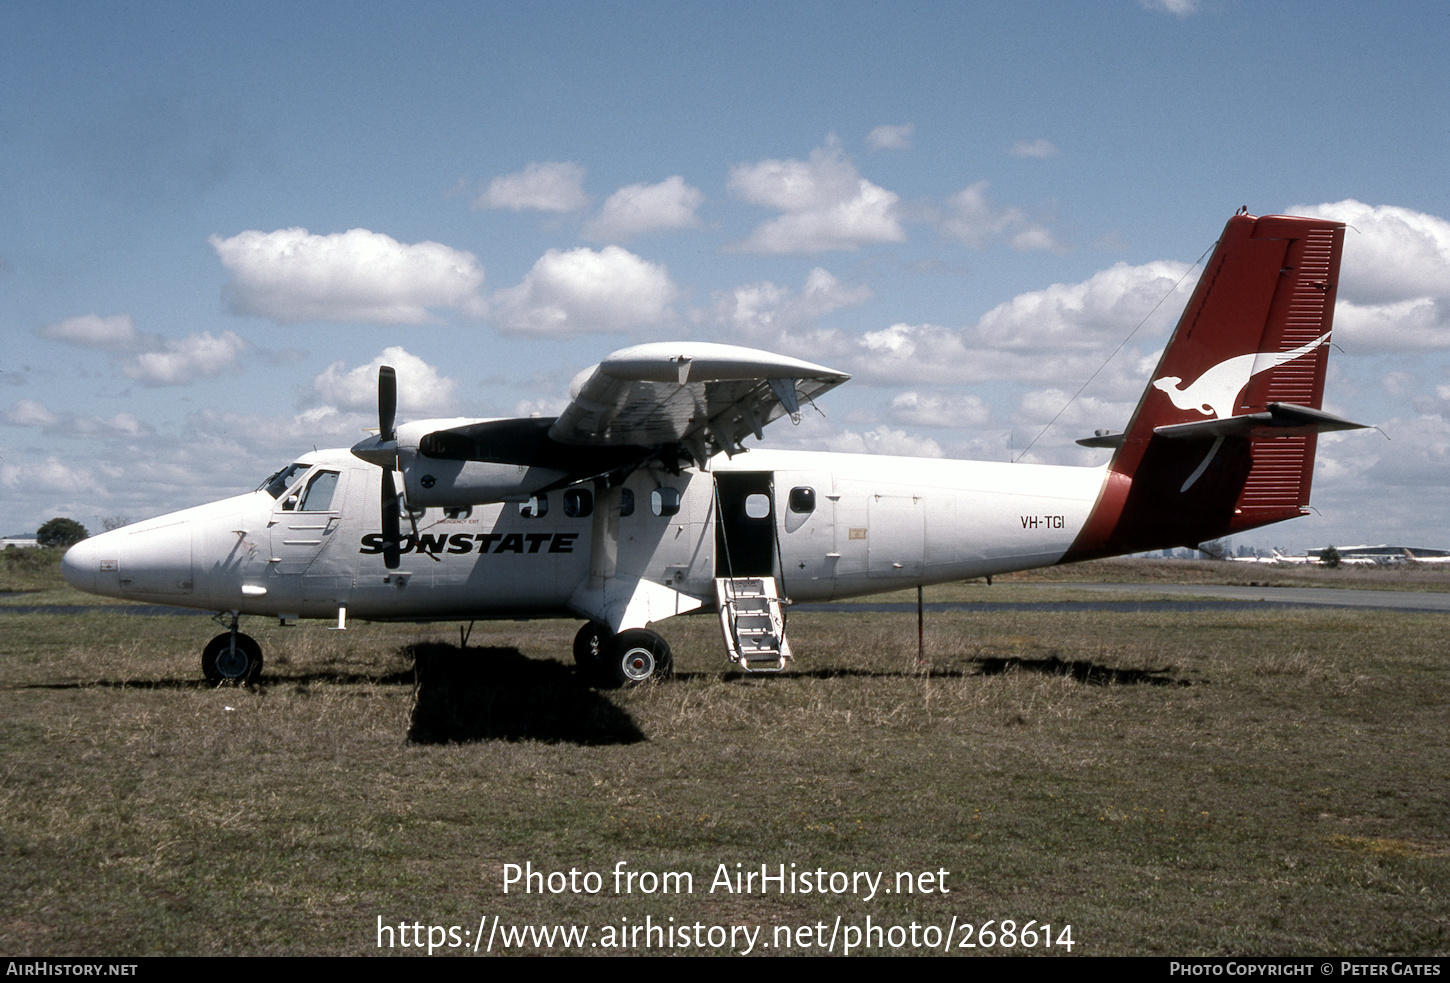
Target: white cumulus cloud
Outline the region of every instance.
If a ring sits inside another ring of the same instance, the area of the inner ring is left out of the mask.
[[[579,212],[589,206],[589,198],[582,188],[585,169],[576,162],[530,162],[523,171],[497,177],[492,180],[487,188],[473,203],[475,208],[507,209],[515,211],[529,210],[556,213]]]
[[[540,258],[518,286],[498,291],[493,297],[493,313],[500,328],[510,332],[559,336],[588,332],[614,332],[664,324],[674,318],[670,305],[677,292],[664,267],[645,260],[619,246],[610,245],[598,251],[583,247],[570,250],[551,249]]]
[[[452,409],[458,382],[441,374],[437,368],[399,346],[393,346],[386,349],[370,362],[349,370],[343,361],[334,362],[313,379],[313,391],[327,403],[342,410],[369,412],[376,419],[379,368],[384,365],[392,366],[396,371],[398,406],[401,411],[429,413],[446,413]]]
[[[162,342],[159,336],[137,332],[130,316],[123,314],[104,316],[86,314],[45,325],[35,332],[40,337],[103,351],[128,352],[157,348]]]
[[[205,332],[177,339],[137,331],[128,315],[99,316],[91,314],[72,318],[44,326],[35,332],[38,336],[79,346],[113,353],[112,363],[122,375],[148,386],[186,385],[198,378],[215,377],[234,365],[241,353],[252,349],[251,345],[229,330],[218,336]],[[68,418],[72,424],[83,418]]]
[[[982,426],[992,417],[989,407],[979,396],[970,393],[950,392],[921,392],[909,390],[894,396],[890,406],[890,416],[896,422],[913,426],[956,427]]]
[[[1158,261],[1136,267],[1119,264],[1077,284],[1055,284],[1042,290],[1023,293],[987,312],[974,324],[956,328],[932,324],[898,323],[854,337],[837,333],[815,341],[823,359],[827,351],[860,381],[876,384],[953,385],[976,382],[1056,382],[1087,379],[1113,348],[1147,317],[1128,349],[1112,361],[1095,384],[1117,395],[1121,391],[1140,391],[1154,363],[1154,351],[1176,319],[1193,286],[1192,277],[1183,279],[1187,264]]]
[[[731,193],[749,203],[783,211],[784,215],[759,225],[738,248],[748,251],[771,253],[808,253],[832,250],[854,250],[866,245],[904,241],[906,237],[900,220],[897,195],[862,178],[835,140],[812,152],[809,160],[769,160],[732,167],[728,184]]]
[[[862,432],[846,431],[829,438],[827,442],[830,451],[845,453],[864,453],[895,456],[941,458],[946,456],[935,440],[910,434],[904,431],[893,429],[884,424],[872,430]]]
[[[1440,217],[1397,206],[1375,206],[1351,199],[1333,203],[1293,206],[1289,211],[1347,223],[1335,321],[1336,339],[1378,351],[1434,350],[1450,348],[1450,223]]]
[[[1042,159],[1050,158],[1057,155],[1059,149],[1048,140],[1039,138],[1031,141],[1018,141],[1011,146],[1010,153],[1015,156]]]
[[[68,494],[81,493],[94,493],[97,489],[97,483],[89,471],[83,468],[73,468],[54,456],[39,462],[0,465],[0,484],[10,488],[23,489],[28,492],[42,491]]]
[[[599,214],[583,230],[588,238],[604,241],[624,241],[647,233],[697,227],[701,224],[696,212],[703,201],[703,193],[689,185],[679,176],[672,176],[656,185],[633,184],[620,189],[606,200]]]
[[[914,131],[914,124],[909,123],[898,125],[881,125],[870,131],[866,138],[867,145],[876,150],[893,149],[909,149]]]
[[[429,308],[453,308],[475,317],[483,311],[478,291],[484,280],[484,270],[472,254],[429,241],[404,245],[384,234],[363,229],[318,236],[298,227],[266,233],[250,229],[226,240],[215,234],[208,240],[233,278],[224,290],[230,306],[237,313],[262,316],[284,324],[312,321],[418,324],[436,320]]]
[[[803,332],[809,332],[817,319],[835,310],[863,304],[873,296],[870,288],[864,285],[852,286],[844,284],[825,269],[817,267],[811,270],[799,291],[792,291],[768,281],[740,286],[716,296],[711,312],[712,319],[727,330],[733,340],[746,341],[809,358],[809,342],[802,337]]]
[[[942,233],[975,248],[983,248],[994,240],[1003,239],[1018,251],[1041,250],[1059,250],[1063,248],[1044,224],[1030,220],[1020,209],[1012,207],[998,208],[985,195],[990,182],[980,180],[948,199],[941,223]]]
[[[1121,262],[1078,283],[1054,285],[1021,294],[985,313],[972,332],[979,341],[998,347],[1039,350],[1049,348],[1091,348],[1123,337],[1152,312],[1153,318],[1140,333],[1147,337],[1165,334],[1183,308],[1194,285],[1187,264],[1173,261],[1155,261],[1135,267]]]
[[[1191,16],[1199,11],[1200,0],[1140,0],[1140,4],[1148,11],[1167,13],[1181,18]]]
[[[131,413],[121,413],[108,419],[97,416],[54,412],[43,404],[33,400],[19,400],[0,415],[0,422],[15,426],[36,427],[48,433],[63,436],[136,438],[150,435],[155,432]]]
[[[1334,203],[1292,206],[1290,213],[1333,219],[1347,224],[1339,293],[1360,302],[1384,302],[1423,296],[1450,297],[1450,223],[1440,217],[1395,206],[1373,206],[1351,199]]]
[[[227,331],[218,336],[205,332],[180,339],[165,339],[160,348],[124,358],[117,365],[123,375],[149,386],[185,385],[199,378],[214,377],[236,364],[239,356],[251,346],[233,332]]]

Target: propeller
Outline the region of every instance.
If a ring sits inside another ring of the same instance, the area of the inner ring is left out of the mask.
[[[397,569],[400,564],[400,549],[401,535],[399,515],[399,500],[392,470],[385,468],[382,478],[380,501],[384,564],[387,569]]]
[[[382,533],[384,541],[384,564],[387,569],[396,569],[400,564],[400,550],[401,534],[399,518],[399,498],[394,479],[394,469],[396,465],[396,440],[395,421],[397,401],[396,371],[390,366],[380,366],[378,377],[379,443],[392,444],[393,461],[383,468],[380,503]]]
[[[400,564],[401,532],[399,514],[399,495],[394,476],[398,463],[395,422],[397,402],[397,382],[395,368],[381,365],[378,375],[378,399],[379,431],[376,437],[365,438],[351,449],[357,457],[381,468],[383,472],[380,488],[381,527],[384,561],[386,569],[396,569]]]
[[[378,380],[379,440],[385,442],[396,441],[395,420],[397,400],[397,392],[396,373],[393,367],[384,365],[379,368]]]

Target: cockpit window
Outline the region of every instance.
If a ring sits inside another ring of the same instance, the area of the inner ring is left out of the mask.
[[[275,499],[279,498],[301,473],[305,472],[311,465],[300,463],[294,463],[275,473],[259,486],[257,490],[264,490]]]
[[[328,511],[331,507],[333,497],[340,473],[331,471],[322,471],[311,479],[298,507],[298,511]]]

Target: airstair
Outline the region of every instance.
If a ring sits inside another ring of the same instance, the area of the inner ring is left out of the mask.
[[[716,578],[715,587],[722,630],[731,661],[738,663],[747,672],[780,672],[792,658],[785,634],[783,600],[779,597],[776,578],[770,577],[739,577],[735,578]]]

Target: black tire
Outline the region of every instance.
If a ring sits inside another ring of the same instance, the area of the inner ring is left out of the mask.
[[[632,629],[615,635],[608,664],[613,685],[620,687],[637,686],[647,682],[669,679],[673,672],[672,654],[668,643],[654,632],[642,629]]]
[[[574,639],[573,648],[574,661],[581,672],[593,679],[600,675],[605,665],[612,641],[612,634],[605,625],[595,622],[589,622],[582,626]]]
[[[225,632],[212,639],[202,651],[202,671],[208,682],[214,686],[229,685],[250,685],[258,679],[262,670],[263,660],[260,646],[250,636],[240,633]],[[231,642],[235,636],[235,648]]]

